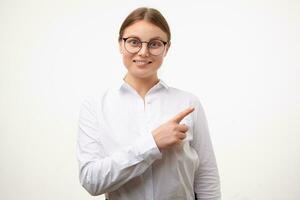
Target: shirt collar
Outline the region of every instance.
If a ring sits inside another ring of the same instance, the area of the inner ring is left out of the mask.
[[[121,77],[117,82],[115,86],[115,89],[120,90],[130,87],[131,87],[127,82],[126,83],[124,79],[125,77],[124,75],[122,79]],[[161,79],[158,80],[160,81],[151,88],[152,89],[154,89],[154,86],[156,89],[156,87],[160,88],[161,87],[166,89],[167,91],[169,88],[169,86]]]

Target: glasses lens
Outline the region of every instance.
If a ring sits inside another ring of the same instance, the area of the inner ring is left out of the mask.
[[[160,55],[164,50],[164,43],[162,41],[158,40],[153,40],[151,41],[150,41],[148,45],[149,51],[151,54],[156,55]]]
[[[139,39],[135,38],[127,38],[125,42],[125,48],[128,52],[132,53],[136,53],[139,52],[142,47],[142,43]],[[163,53],[164,49],[164,43],[160,40],[151,40],[148,44],[148,46],[147,46],[150,53],[150,54],[155,55],[159,55]]]
[[[140,50],[141,46],[141,44],[140,40],[139,40],[136,38],[128,38],[125,43],[125,46],[126,50],[130,52],[131,53],[136,53]]]

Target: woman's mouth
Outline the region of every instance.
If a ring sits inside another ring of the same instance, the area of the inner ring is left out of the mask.
[[[138,65],[146,65],[152,63],[151,61],[143,60],[133,60],[133,62],[134,62]]]

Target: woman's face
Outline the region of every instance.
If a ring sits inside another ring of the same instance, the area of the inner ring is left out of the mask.
[[[124,45],[124,41],[119,41],[120,51],[123,56],[123,62],[131,76],[138,78],[149,78],[157,76],[157,71],[161,65],[166,54],[168,50],[169,46],[167,43],[163,51],[160,55],[152,55],[147,47],[147,43],[142,43],[141,49],[136,53],[131,53],[126,50]],[[153,39],[157,38],[163,41],[167,41],[167,34],[160,29],[160,28],[153,24],[143,20],[140,20],[129,26],[124,30],[123,38],[133,37],[138,39],[143,42],[148,42]]]

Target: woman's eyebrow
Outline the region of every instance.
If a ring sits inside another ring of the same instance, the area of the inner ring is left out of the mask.
[[[150,38],[150,40],[157,39],[163,40],[161,37],[157,36],[156,37]],[[130,37],[139,38],[137,39],[141,40],[140,37],[139,37],[135,35],[131,35],[127,36]]]

